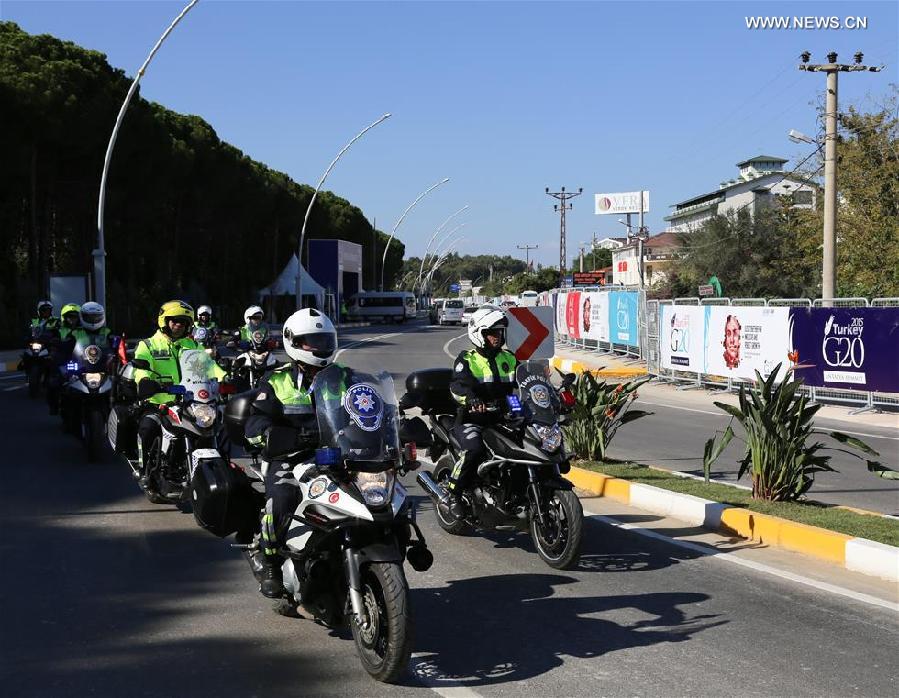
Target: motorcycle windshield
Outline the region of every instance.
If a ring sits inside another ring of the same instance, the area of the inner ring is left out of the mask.
[[[392,378],[385,372],[374,375],[333,364],[317,374],[311,389],[316,411],[321,447],[340,448],[342,458],[350,469],[378,471],[393,467],[399,455],[399,429],[396,397]]]
[[[182,352],[179,359],[181,378],[180,385],[184,387],[187,392],[191,393],[195,401],[204,402],[210,402],[217,397],[219,388],[217,374],[217,370],[215,362],[209,354],[203,350],[191,349]]]
[[[520,401],[534,423],[552,425],[557,423],[560,410],[560,402],[557,392],[550,382],[551,370],[548,360],[528,360],[519,364],[516,369],[516,382],[518,386],[518,395]]]

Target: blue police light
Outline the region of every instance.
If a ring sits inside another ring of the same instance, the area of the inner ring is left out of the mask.
[[[339,464],[341,460],[342,453],[340,448],[328,447],[317,448],[315,452],[315,464],[321,466],[331,466]]]
[[[508,395],[506,399],[510,409],[513,413],[522,412],[522,406],[518,396],[514,395]]]
[[[183,395],[187,392],[186,388],[182,385],[171,385],[166,388],[166,393],[174,395]]]
[[[79,365],[77,361],[70,361],[66,363],[65,368],[67,372],[77,372],[79,368]]]

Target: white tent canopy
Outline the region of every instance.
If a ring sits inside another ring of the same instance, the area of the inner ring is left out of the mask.
[[[295,295],[297,271],[299,267],[301,275],[302,291],[303,296],[315,296],[317,308],[323,308],[324,302],[325,289],[317,282],[311,276],[305,268],[301,266],[295,253],[293,254],[277,278],[268,286],[258,291],[260,299],[265,296],[272,296]]]

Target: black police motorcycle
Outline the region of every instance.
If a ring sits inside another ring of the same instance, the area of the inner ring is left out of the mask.
[[[563,569],[575,566],[579,558],[583,529],[583,510],[570,482],[561,476],[570,468],[560,426],[563,410],[574,406],[574,397],[568,389],[574,376],[566,376],[560,390],[550,383],[550,367],[547,360],[531,360],[520,363],[516,370],[517,393],[509,396],[504,405],[489,405],[488,410],[502,413],[503,421],[483,429],[482,434],[488,457],[477,469],[476,483],[462,494],[468,513],[457,519],[435,506],[438,525],[453,535],[464,535],[478,529],[506,531],[528,530],[540,557],[552,568]],[[430,419],[429,455],[435,466],[433,472],[420,472],[416,479],[436,504],[448,497],[446,484],[455,465],[462,457],[462,450],[453,432],[456,408],[448,388],[453,375],[451,369],[430,369],[409,374],[406,384],[408,391],[400,403],[402,409],[417,407]]]
[[[112,381],[107,369],[110,351],[95,344],[84,346],[76,343],[71,359],[60,369],[63,375],[59,398],[59,412],[65,430],[81,439],[85,447],[88,461],[93,462],[101,457],[105,446],[107,421],[110,408]]]
[[[277,551],[284,559],[282,571],[286,595],[280,611],[292,616],[300,605],[323,624],[335,628],[349,624],[363,668],[376,680],[395,683],[405,672],[412,650],[412,618],[408,586],[403,567],[404,560],[418,572],[429,569],[434,559],[415,520],[414,503],[397,477],[419,466],[412,445],[401,448],[395,392],[389,374],[370,375],[333,365],[318,373],[310,389],[316,409],[317,429],[299,438],[295,429],[274,427],[269,431],[267,448],[276,453],[285,453],[302,495],[288,532],[286,544]],[[237,531],[239,540],[256,527],[252,543],[242,545],[257,579],[261,570],[259,522],[262,499],[261,474],[254,468],[245,468],[242,473],[230,468],[198,468],[192,482],[194,514],[201,526],[221,537]],[[234,442],[246,444],[243,430],[255,392],[234,396],[225,408],[225,421]],[[255,503],[255,515],[248,519],[245,513]]]
[[[52,337],[40,326],[32,328],[30,338],[20,360],[19,369],[25,373],[28,386],[28,394],[30,398],[38,398],[41,387],[45,385],[51,366],[50,346]]]

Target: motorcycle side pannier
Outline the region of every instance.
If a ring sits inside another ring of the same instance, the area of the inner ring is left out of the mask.
[[[113,378],[113,397],[116,402],[133,402],[137,400],[137,387],[134,378],[134,367],[130,362],[124,365],[119,365]]]
[[[239,531],[252,531],[257,523],[262,503],[260,495],[253,490],[245,473],[238,467],[223,459],[201,460],[194,473],[191,484],[192,507],[195,519],[200,526],[218,537],[224,537]]]
[[[447,368],[436,368],[416,371],[408,375],[405,382],[407,392],[402,401],[402,408],[418,407],[425,413],[453,414],[458,410],[458,405],[450,392],[449,387],[453,374],[452,370]]]
[[[117,404],[111,408],[107,421],[107,439],[114,452],[124,454],[136,448],[137,432],[137,420],[132,414],[129,405]]]

